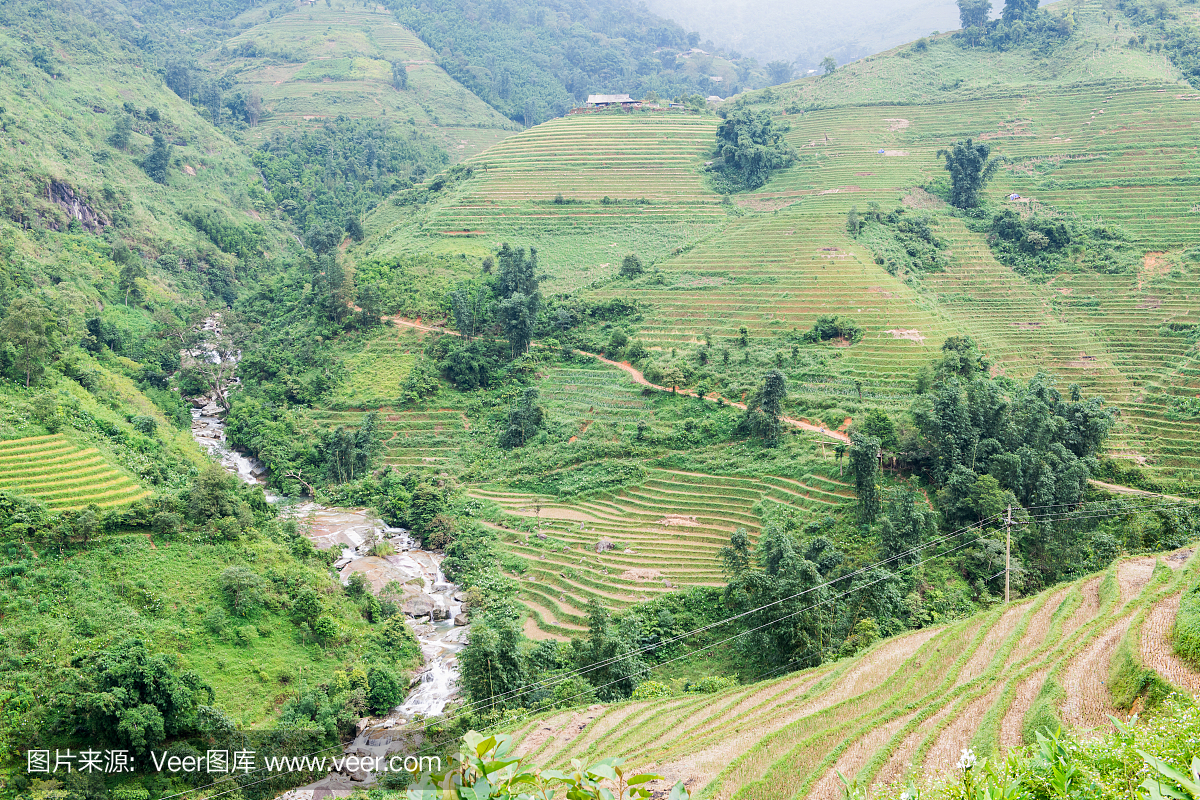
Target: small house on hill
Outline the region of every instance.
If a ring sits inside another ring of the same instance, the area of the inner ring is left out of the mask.
[[[618,94],[616,95],[589,95],[586,104],[587,108],[601,109],[619,106],[624,109],[641,108],[643,102],[632,99],[628,94]]]

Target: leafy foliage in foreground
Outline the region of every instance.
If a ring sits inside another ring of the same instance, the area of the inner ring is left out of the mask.
[[[1200,760],[1195,757],[1195,742],[1200,733],[1200,711],[1183,697],[1175,695],[1153,717],[1142,721],[1135,716],[1128,724],[1112,718],[1113,729],[1100,738],[1081,743],[1074,742],[1063,733],[1039,732],[1035,745],[1010,751],[1005,760],[978,758],[969,748],[964,750],[951,777],[921,785],[896,783],[872,791],[872,796],[884,800],[982,800],[986,798],[1005,798],[1009,800],[1048,800],[1052,798],[1094,797],[1160,800],[1192,800],[1200,796]],[[849,798],[859,800],[866,796],[861,788],[850,783]]]
[[[506,733],[486,736],[470,730],[463,738],[461,749],[451,757],[451,769],[440,775],[424,776],[421,783],[406,793],[407,800],[472,800],[485,797],[500,800],[551,800],[564,792],[568,800],[644,800],[652,796],[646,785],[662,776],[647,774],[628,775],[622,767],[623,759],[608,758],[591,765],[572,758],[572,771],[542,770],[511,756],[512,740]],[[686,800],[690,795],[680,781],[670,791],[669,800]]]

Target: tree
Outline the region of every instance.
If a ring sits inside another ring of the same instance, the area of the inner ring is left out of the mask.
[[[851,437],[851,444],[849,450],[851,471],[854,477],[861,521],[865,525],[873,524],[881,508],[881,490],[879,484],[880,469],[879,465],[880,449],[880,442],[878,438],[855,433]]]
[[[498,315],[506,337],[510,343],[510,354],[513,358],[526,352],[532,339],[533,331],[542,302],[537,275],[537,250],[531,248],[527,258],[524,248],[513,248],[505,242],[497,253],[499,264],[496,280],[496,290],[501,298],[498,308]]]
[[[1020,20],[1026,20],[1033,16],[1039,5],[1039,0],[1006,0],[1001,14],[1003,22],[1008,26]]]
[[[248,97],[246,101],[245,107],[247,122],[252,128],[257,126],[262,114],[262,96],[256,92],[252,92]]]
[[[520,692],[526,683],[526,671],[519,649],[522,633],[514,619],[491,612],[472,624],[468,643],[458,658],[463,686],[473,705],[478,709],[487,708],[493,711],[524,705],[524,698]]]
[[[717,133],[717,155],[722,161],[722,170],[730,177],[747,189],[757,188],[766,183],[772,171],[789,166],[796,157],[795,151],[784,139],[781,133],[775,129],[769,112],[741,110],[729,115],[719,127]]]
[[[222,100],[222,92],[219,84],[214,81],[207,81],[200,88],[200,101],[204,108],[209,112],[210,120],[213,125],[219,125],[221,120]]]
[[[457,330],[469,343],[487,323],[487,310],[490,303],[490,293],[486,282],[469,279],[460,284],[451,294],[451,306]]]
[[[986,28],[992,5],[991,0],[956,0],[960,11],[960,20],[962,28],[966,30],[973,28]]]
[[[532,339],[534,326],[540,304],[540,295],[527,296],[518,292],[501,301],[498,308],[500,320],[506,337],[510,344],[510,354],[512,358],[527,352]]]
[[[945,159],[945,168],[951,174],[951,204],[959,208],[966,209],[978,207],[980,202],[979,195],[1000,165],[1000,159],[989,159],[990,145],[983,143],[974,143],[970,138],[964,142],[960,141],[955,143],[951,149],[938,149],[936,157]]]
[[[766,67],[768,78],[770,85],[777,85],[789,82],[794,76],[793,64],[782,60],[776,60],[767,63]]]
[[[15,364],[24,374],[27,389],[34,378],[40,376],[46,361],[52,355],[56,341],[54,324],[49,315],[33,297],[20,297],[10,305],[0,329],[0,340],[14,349]]]
[[[644,267],[640,259],[634,254],[630,253],[625,256],[618,273],[620,277],[629,278],[636,278],[644,273]]]
[[[113,132],[109,138],[109,142],[115,147],[123,151],[128,151],[133,127],[132,116],[128,114],[119,116],[115,124]]]
[[[157,183],[163,184],[167,181],[170,158],[170,145],[161,133],[155,133],[153,137],[153,145],[151,151],[144,159],[142,165],[143,169],[150,178]]]
[[[398,91],[406,89],[408,85],[408,75],[406,63],[401,62],[393,62],[391,66],[392,78],[392,85]]]
[[[529,386],[523,392],[520,398],[513,403],[509,410],[505,427],[501,434],[499,442],[500,446],[509,449],[524,446],[544,424],[545,411],[537,402],[539,398],[538,389]]]
[[[73,663],[79,670],[79,684],[76,691],[74,711],[80,726],[89,732],[97,742],[119,744],[140,754],[160,745],[166,738],[195,731],[202,702],[212,703],[213,691],[195,672],[179,672],[173,658],[165,654],[151,654],[143,641],[131,639],[100,652],[77,657]]]
[[[782,405],[787,393],[786,377],[778,370],[772,370],[764,376],[762,383],[747,403],[747,409],[743,418],[743,426],[762,436],[765,444],[771,447],[778,445],[782,431]]]
[[[836,71],[838,65],[835,59],[831,56],[826,56],[821,62],[820,66],[826,76],[830,75]]]
[[[140,300],[144,294],[137,281],[147,278],[147,271],[144,263],[140,257],[135,254],[121,266],[118,278],[118,287],[124,296],[124,304],[128,307],[130,297]]]
[[[614,626],[606,609],[594,597],[588,605],[589,635],[587,640],[575,640],[573,648],[576,669],[584,672],[585,677],[595,688],[595,694],[601,701],[610,702],[628,698],[633,694],[648,668],[635,649],[641,630],[641,620],[634,615],[626,615]]]
[[[897,443],[896,429],[895,424],[885,410],[875,408],[867,411],[860,426],[860,432],[867,436],[872,436],[879,439],[882,448],[886,450],[895,450]]]
[[[881,526],[881,541],[884,557],[889,560],[888,569],[896,571],[919,560],[920,556],[915,550],[923,540],[931,536],[936,529],[936,516],[923,494],[910,490],[895,493],[887,505],[886,514]]]
[[[857,236],[862,224],[856,206],[852,206],[847,215],[847,230],[851,236]]]

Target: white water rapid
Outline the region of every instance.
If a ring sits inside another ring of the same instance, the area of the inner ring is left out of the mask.
[[[448,703],[457,696],[459,674],[457,656],[466,643],[468,624],[461,596],[440,570],[441,554],[421,549],[404,528],[392,528],[364,509],[329,508],[310,501],[295,502],[267,493],[268,500],[279,505],[281,517],[292,518],[318,549],[340,548],[341,556],[333,566],[344,585],[354,573],[361,573],[377,596],[386,592],[401,607],[419,642],[425,664],[412,681],[406,702],[382,718],[361,718],[354,738],[344,749],[345,756],[404,756],[412,752],[422,739],[419,725],[409,725],[423,718],[440,715]],[[221,397],[229,386],[222,386],[210,396],[194,399],[192,435],[228,471],[249,484],[264,485],[266,469],[259,461],[234,450],[226,440]],[[281,796],[293,800],[348,796],[354,788],[374,784],[379,776],[365,769],[352,772],[342,769],[309,786],[293,790]],[[388,555],[369,555],[378,542],[387,542],[394,552]],[[214,316],[205,321],[204,330],[219,334],[219,318]],[[184,358],[205,358],[205,353],[194,351],[184,354]],[[209,358],[216,358],[212,348],[207,348]]]

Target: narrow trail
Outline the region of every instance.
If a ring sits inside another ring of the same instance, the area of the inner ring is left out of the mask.
[[[1195,498],[1186,498],[1178,496],[1157,493],[1131,487],[1108,483],[1094,479],[1088,479],[1090,484],[1114,493],[1135,496],[1159,498],[1172,501],[1181,502],[1200,502]]]
[[[627,362],[618,362],[597,354],[577,349],[579,353],[620,369],[628,374],[637,384],[663,392],[673,392],[672,388],[655,384],[647,380],[642,372],[638,370]],[[781,416],[783,422],[797,428],[819,434],[842,443],[850,444],[850,438],[848,434],[816,425],[807,421]],[[397,317],[390,317],[390,321],[399,326],[425,331],[460,336],[458,332],[442,327],[429,326],[416,321],[407,320]],[[704,401],[715,402],[722,400],[731,407],[746,410],[745,404],[725,399],[715,394],[703,397]]]

